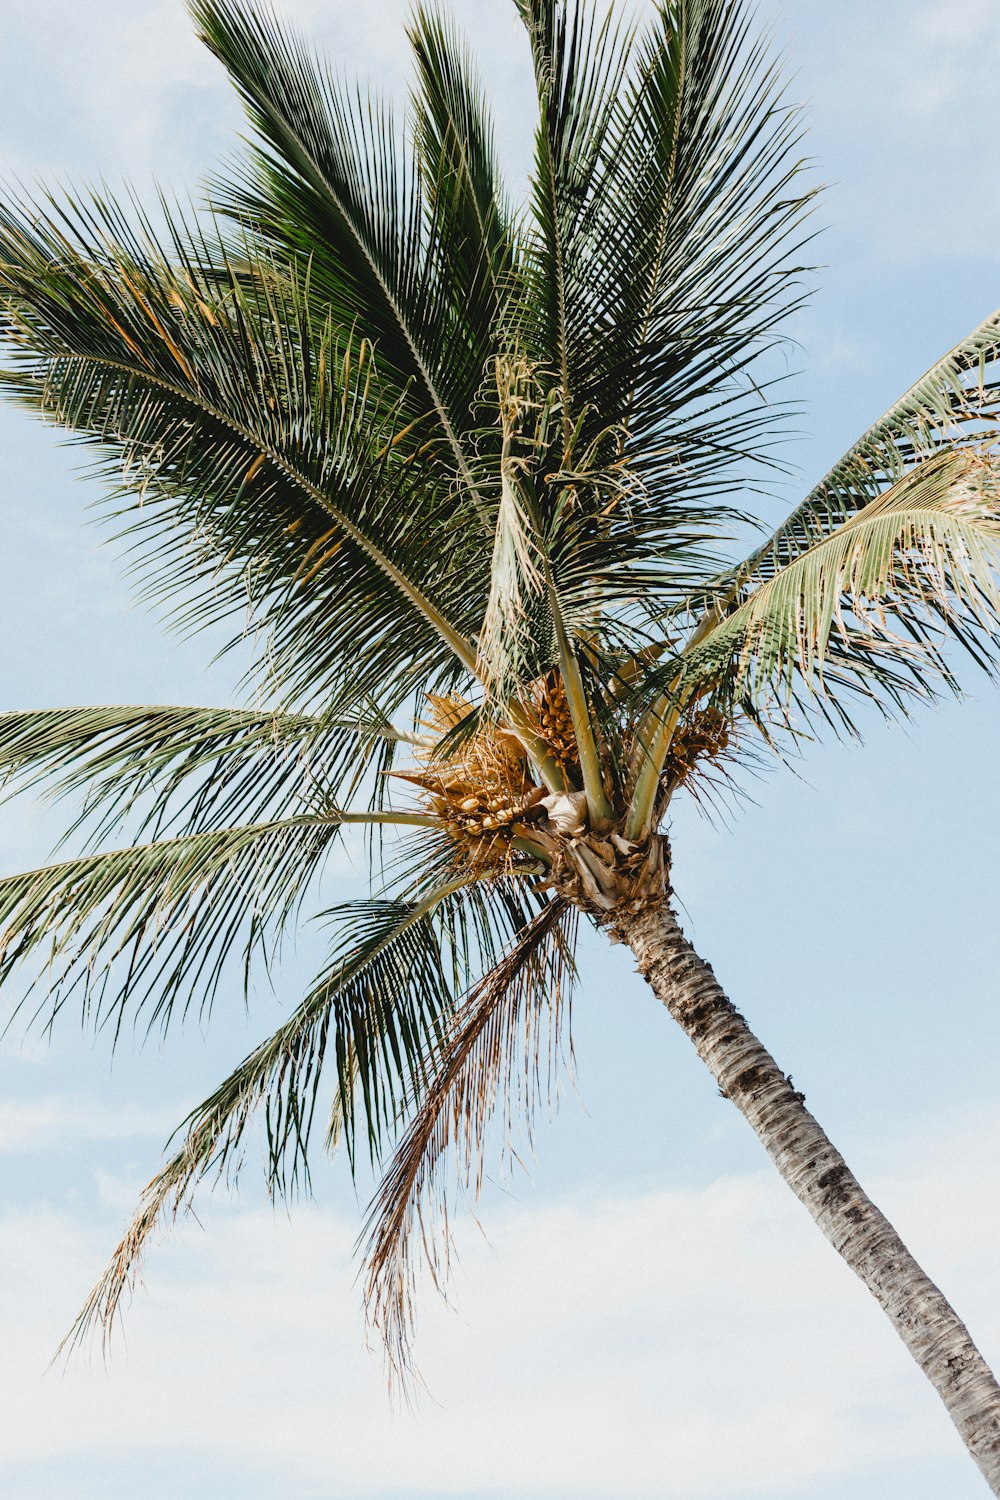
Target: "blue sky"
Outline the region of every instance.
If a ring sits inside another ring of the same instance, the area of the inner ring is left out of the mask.
[[[67,1017],[50,1044],[12,1034],[0,1049],[0,1409],[0,1465],[10,1500],[214,1497],[414,1500],[418,1496],[859,1500],[972,1500],[983,1488],[937,1403],[880,1315],[771,1172],[756,1143],[623,959],[592,941],[574,1013],[577,1073],[526,1172],[490,1187],[478,1217],[458,1224],[461,1265],[449,1310],[426,1288],[418,1353],[431,1394],[416,1413],[390,1411],[376,1354],[365,1348],[353,1249],[362,1210],[341,1161],[320,1170],[315,1203],[274,1215],[248,1169],[238,1203],[206,1194],[198,1218],[155,1251],[113,1357],[46,1374],[47,1361],[115,1241],[170,1129],[294,999],[309,970],[304,956],[244,1015],[236,996],[223,996],[207,1037],[193,1026],[142,1053],[126,1044],[114,1060]],[[968,700],[925,713],[906,730],[873,724],[866,747],[814,746],[797,770],[770,773],[729,827],[713,828],[685,806],[675,813],[676,881],[692,936],[865,1182],[999,1364],[1000,1160],[996,769],[1000,706],[995,690],[967,671]],[[819,294],[798,322],[804,433],[791,452],[801,471],[780,502],[790,504],[924,368],[1000,302],[1000,179],[989,126],[1000,61],[1000,27],[993,0],[841,0],[836,7],[789,0],[770,9],[811,126],[808,148],[830,189],[819,213]],[[193,186],[229,147],[239,114],[213,62],[193,43],[181,0],[5,0],[0,160],[9,176]],[[206,643],[178,643],[134,606],[87,507],[95,494],[52,432],[0,409],[0,697],[5,708],[91,702],[234,702],[234,667],[205,668]],[[398,0],[280,0],[344,61],[398,88],[406,71]],[[459,0],[454,7],[479,45],[512,171],[523,168],[529,107],[523,51],[508,0]],[[45,860],[59,831],[59,813],[27,801],[0,810],[0,865],[10,871]],[[338,867],[336,892],[358,891],[364,879],[360,855]]]

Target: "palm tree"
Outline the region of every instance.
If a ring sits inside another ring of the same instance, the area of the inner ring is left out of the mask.
[[[775,471],[789,410],[781,394],[783,326],[804,295],[810,189],[798,160],[799,124],[742,0],[662,0],[641,25],[564,0],[518,0],[537,83],[538,121],[530,201],[515,209],[503,186],[477,72],[450,20],[419,5],[409,26],[417,77],[405,131],[372,96],[348,88],[267,8],[244,0],[189,0],[197,27],[242,94],[254,137],[200,214],[161,203],[156,220],[95,195],[0,209],[0,316],[9,396],[94,447],[144,589],[193,629],[226,620],[255,649],[244,711],[162,707],[74,708],[0,715],[0,761],[9,784],[86,792],[78,857],[0,881],[0,981],[35,960],[39,1015],[48,1023],[74,997],[97,1027],[164,1026],[193,1007],[204,1013],[236,964],[249,980],[296,925],[345,826],[371,833],[374,895],[325,912],[332,931],[325,967],[298,1006],[189,1117],[75,1328],[110,1327],[151,1232],[187,1206],[200,1180],[237,1163],[251,1122],[264,1115],[269,1188],[285,1194],[305,1180],[317,1109],[327,1115],[326,1140],[387,1162],[369,1220],[367,1302],[398,1368],[407,1369],[420,1266],[441,1282],[448,1271],[446,1164],[474,1191],[491,1118],[533,1108],[558,1047],[580,916],[634,952],[640,970],[826,1236],[871,1291],[938,1392],[995,1495],[1000,1493],[1000,1388],[955,1312],[917,1264],[684,935],[672,910],[668,817],[672,798],[736,784],[748,760],[789,754],[822,730],[849,735],[871,709],[898,716],[952,684],[958,646],[988,669],[1000,644],[1000,479],[991,430],[1000,405],[1000,313],[970,333],[871,427],[763,545],[734,562],[747,519],[738,502]]]

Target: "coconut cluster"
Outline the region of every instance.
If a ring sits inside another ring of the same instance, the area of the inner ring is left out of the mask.
[[[453,754],[429,755],[420,771],[395,773],[423,789],[429,809],[441,819],[447,832],[461,844],[476,863],[486,865],[509,864],[515,827],[545,815],[541,802],[545,790],[533,783],[524,749],[513,734],[491,725],[485,732],[471,732],[466,739],[457,738]],[[473,712],[473,705],[460,697],[432,697],[428,698],[428,712],[422,726],[432,733],[436,745]]]
[[[527,706],[538,726],[539,735],[564,773],[573,781],[579,768],[578,754],[572,716],[562,680],[559,672],[551,671],[530,686]]]
[[[678,726],[673,736],[664,767],[664,780],[671,785],[678,785],[688,780],[700,760],[716,759],[724,755],[731,745],[730,723],[718,709],[708,708],[696,713],[687,721]]]
[[[543,789],[532,786],[524,795],[516,796],[497,788],[481,789],[462,796],[467,787],[459,785],[445,788],[449,795],[432,797],[432,804],[446,822],[447,831],[453,835],[469,838],[512,834],[514,822],[523,820],[538,805]],[[455,802],[460,795],[462,799],[456,807]]]

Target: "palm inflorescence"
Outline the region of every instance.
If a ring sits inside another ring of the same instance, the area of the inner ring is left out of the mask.
[[[749,494],[777,471],[788,420],[780,347],[807,285],[810,186],[799,161],[799,124],[742,0],[662,0],[635,19],[560,0],[518,0],[539,106],[529,195],[516,204],[502,181],[488,108],[464,42],[448,17],[418,5],[409,24],[416,78],[403,124],[369,92],[348,86],[265,6],[245,0],[190,0],[195,24],[243,97],[253,139],[196,212],[161,203],[153,220],[94,195],[0,209],[0,315],[7,394],[94,448],[142,590],[191,628],[231,621],[234,641],[254,647],[244,709],[83,708],[0,715],[0,761],[10,784],[84,792],[88,842],[79,857],[0,882],[0,979],[32,957],[46,962],[37,1010],[48,1021],[74,995],[98,1026],[164,1026],[272,956],[313,899],[319,874],[349,824],[372,833],[372,895],[328,910],[329,956],[308,995],[188,1119],[83,1317],[110,1320],[150,1230],[186,1205],[199,1180],[237,1162],[251,1121],[264,1118],[268,1184],[283,1193],[305,1180],[310,1137],[363,1141],[387,1166],[371,1217],[370,1301],[398,1353],[410,1331],[414,1226],[441,1200],[440,1165],[450,1156],[475,1188],[489,1117],[531,1107],[558,1049],[580,912],[598,920],[615,904],[602,870],[637,871],[675,793],[738,776],[741,759],[785,750],[825,725],[852,733],[858,704],[895,712],[952,680],[947,635],[987,663],[997,634],[998,483],[991,444],[1000,317],[991,317],[893,406],[751,556],[734,561]],[[441,1277],[448,1241],[417,1235]]]

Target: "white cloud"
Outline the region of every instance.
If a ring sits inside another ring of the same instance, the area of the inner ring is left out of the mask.
[[[377,1360],[364,1351],[351,1248],[355,1225],[330,1210],[299,1209],[289,1222],[260,1209],[213,1209],[204,1235],[189,1227],[152,1257],[146,1289],[128,1313],[129,1358],[117,1352],[105,1376],[77,1362],[61,1377],[42,1375],[43,1366],[108,1245],[61,1212],[7,1217],[0,1228],[0,1306],[6,1331],[0,1397],[6,1417],[0,1460],[19,1474],[30,1500],[57,1500],[56,1468],[62,1454],[82,1481],[127,1458],[130,1469],[181,1442],[194,1463],[225,1468],[237,1494],[248,1477],[280,1469],[286,1493],[357,1497],[386,1495],[694,1497],[797,1495],[824,1477],[846,1498],[879,1465],[944,1465],[953,1500],[977,1493],[975,1476],[937,1403],[875,1307],[775,1178],[764,1173],[716,1181],[704,1190],[615,1195],[489,1210],[489,1244],[465,1221],[456,1316],[426,1295],[419,1354],[433,1397],[417,1412],[389,1413]],[[928,1144],[927,1159],[874,1185],[915,1249],[969,1318],[987,1353],[1000,1347],[1000,1324],[993,1294],[1000,1243],[1000,1212],[982,1199],[983,1171],[998,1164],[996,1115],[904,1143],[903,1161]]]
[[[0,1100],[0,1155],[40,1153],[71,1143],[73,1150],[88,1144],[152,1135],[165,1139],[184,1116],[185,1110],[117,1103],[112,1104],[95,1097],[64,1095],[46,1095],[35,1100]]]

